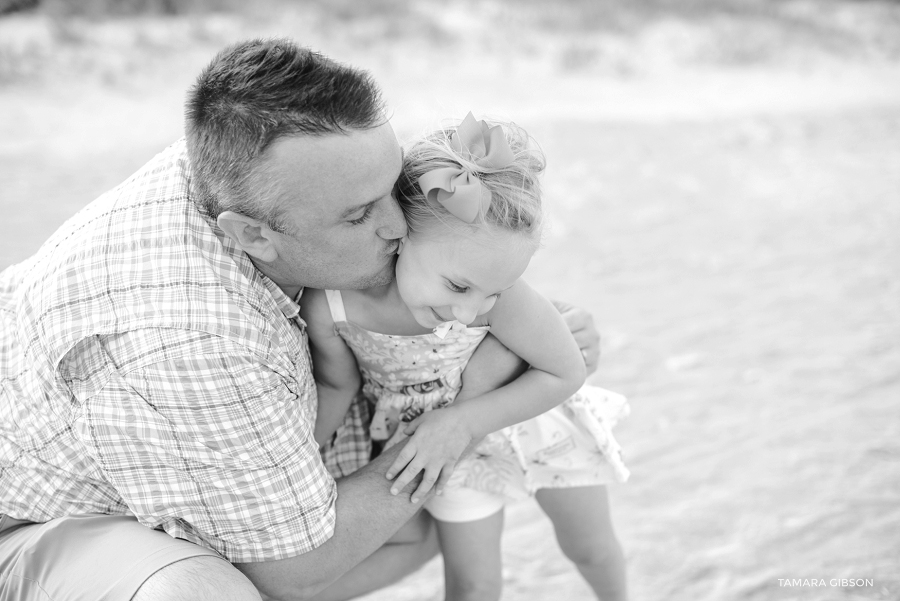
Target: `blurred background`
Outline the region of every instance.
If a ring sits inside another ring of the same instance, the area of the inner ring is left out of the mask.
[[[900,45],[900,2],[836,0],[497,0],[478,2],[455,0],[0,0],[0,270],[30,255],[67,217],[124,179],[181,134],[183,93],[213,54],[234,40],[283,34],[341,60],[370,70],[383,86],[398,134],[404,141],[465,112],[513,119],[536,136],[547,154],[546,195],[551,218],[546,240],[526,276],[542,291],[591,309],[603,334],[603,360],[591,382],[628,395],[634,411],[618,428],[633,478],[611,490],[614,518],[628,558],[633,600],[711,600],[900,599]],[[556,547],[549,521],[527,501],[508,509],[504,543],[506,600],[591,599],[590,592]],[[442,599],[441,561],[435,560],[419,573],[368,600]],[[783,587],[778,579],[870,579],[872,586]]]

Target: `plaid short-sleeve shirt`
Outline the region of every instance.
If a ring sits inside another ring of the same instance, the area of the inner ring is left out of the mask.
[[[305,332],[298,305],[255,268],[191,199],[190,170],[183,140],[169,147],[123,184],[94,201],[60,228],[35,256],[0,273],[0,514],[38,522],[74,513],[133,514],[144,524],[215,550],[232,562],[275,560],[307,552],[329,539],[334,530],[336,486],[323,464],[312,435],[317,403]]]

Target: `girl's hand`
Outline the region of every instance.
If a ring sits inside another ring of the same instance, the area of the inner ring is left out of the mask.
[[[416,502],[424,498],[434,486],[437,494],[441,494],[451,475],[459,458],[473,439],[473,435],[468,426],[461,418],[459,411],[452,407],[448,407],[424,413],[405,426],[404,433],[411,436],[397,458],[388,470],[386,476],[391,480],[400,471],[391,489],[391,494],[396,495],[421,471],[425,472],[422,482],[412,494],[411,501]]]

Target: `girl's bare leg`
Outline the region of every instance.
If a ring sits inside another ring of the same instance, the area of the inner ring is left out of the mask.
[[[436,520],[438,536],[445,567],[445,601],[499,601],[502,590],[502,568],[500,548],[500,541],[503,525],[503,511],[501,510],[492,515],[477,521],[467,522],[443,522]]]
[[[614,532],[611,520],[607,493],[605,485],[570,488],[540,489],[536,495],[537,501],[553,523],[558,541],[564,553],[575,565],[601,601],[624,601],[628,598],[624,555]]]

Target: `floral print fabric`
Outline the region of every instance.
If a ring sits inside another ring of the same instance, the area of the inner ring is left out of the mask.
[[[594,485],[627,480],[628,471],[621,459],[620,447],[612,435],[612,426],[629,412],[627,401],[620,395],[592,386],[585,386],[575,395],[547,413],[487,436],[471,455],[459,462],[448,486],[464,486],[514,499],[526,497],[541,488]],[[401,424],[411,421],[423,412],[444,407],[453,402],[462,385],[461,374],[478,345],[489,332],[489,327],[466,327],[458,324],[434,333],[412,336],[388,335],[367,330],[347,320],[339,292],[329,291],[327,296],[336,330],[355,355],[363,378],[363,394],[371,415],[370,433],[372,440],[386,441],[386,448],[405,438]]]

